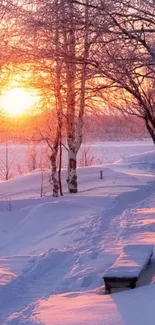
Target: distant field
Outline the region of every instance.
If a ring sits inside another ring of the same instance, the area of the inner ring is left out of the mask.
[[[136,154],[144,153],[148,151],[154,150],[154,146],[151,140],[145,141],[121,141],[117,142],[111,141],[91,143],[82,145],[78,155],[78,166],[93,165],[98,165],[106,163],[111,163],[123,158]],[[8,147],[8,157],[9,175],[9,179],[19,174],[23,174],[32,170],[35,163],[36,168],[47,168],[50,166],[48,156],[47,147],[43,145],[38,145],[36,149],[36,154],[36,158],[32,158],[35,154],[33,151],[32,146],[25,145],[9,144]],[[0,178],[1,180],[5,179],[6,171],[6,162],[7,158],[6,151],[6,146],[1,144],[0,147]],[[67,151],[63,148],[63,167],[67,167]]]

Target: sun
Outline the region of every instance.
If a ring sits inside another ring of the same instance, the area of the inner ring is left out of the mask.
[[[37,94],[32,91],[29,90],[29,91],[23,88],[12,88],[14,89],[6,90],[4,91],[0,98],[0,106],[6,114],[7,114],[13,117],[24,115],[27,111],[34,107],[38,99],[37,98]]]

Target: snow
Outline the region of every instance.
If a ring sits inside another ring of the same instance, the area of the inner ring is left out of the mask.
[[[0,182],[0,325],[8,324],[15,325],[85,325],[89,324],[102,325],[150,325],[154,325],[155,269],[155,254],[152,258],[152,263],[140,276],[137,289],[114,293],[110,296],[104,295],[103,273],[114,264],[126,245],[155,245],[155,174],[152,162],[155,157],[155,152],[144,153],[147,148],[148,143],[139,143],[138,150],[134,143],[126,144],[120,142],[111,144],[109,151],[109,161],[106,165],[83,168],[78,169],[79,192],[75,195],[67,194],[66,175],[66,169],[62,172],[64,196],[57,199],[51,197],[51,192],[48,182],[48,171],[45,172],[45,197],[40,197],[41,172],[39,169],[34,172],[19,176],[6,182]],[[130,150],[130,154],[137,154],[133,157],[125,158],[118,162],[121,151],[126,146]],[[96,149],[102,151],[104,144],[93,145]],[[103,180],[99,178],[101,168],[103,172]],[[110,160],[110,152],[111,148],[115,149]],[[113,162],[115,155],[117,162]]]
[[[154,146],[151,140],[145,141],[106,141],[91,143],[87,143],[82,145],[79,151],[78,156],[78,166],[83,166],[84,161],[83,156],[86,151],[88,160],[92,160],[94,165],[99,165],[107,163],[113,163],[121,158],[127,159],[126,158],[132,155],[145,153],[149,151],[154,150]],[[33,145],[19,144],[8,143],[8,153],[9,173],[9,177],[16,177],[16,175],[27,173],[30,171],[31,166],[33,163],[30,152],[33,151]],[[41,164],[45,170],[49,166],[49,160],[47,156],[47,145],[42,144],[35,147],[37,154],[36,159],[37,169]],[[3,180],[5,179],[6,145],[0,144],[0,179]],[[67,165],[67,151],[63,147],[63,158],[62,165],[64,169]]]
[[[144,268],[148,263],[153,253],[153,245],[127,245],[123,247],[123,251],[121,254],[112,266],[105,271],[103,277],[106,278],[110,278],[114,277],[119,278],[138,278]]]
[[[130,157],[126,157],[119,159],[116,163],[115,161],[116,166],[118,163],[120,168],[121,167],[126,168],[130,170],[138,171],[139,174],[140,170],[142,173],[151,171],[151,173],[155,173],[155,152],[153,149],[152,151],[148,151],[147,154],[145,153],[136,154],[132,155]]]
[[[19,324],[26,325],[80,325],[130,325],[153,325],[155,317],[155,284],[152,284],[139,288],[111,295],[98,295],[93,292],[89,292],[81,293],[77,292],[51,296],[46,300],[42,300],[35,306],[25,309],[22,313],[18,313],[8,319],[5,325],[15,325]],[[31,317],[27,316],[31,314]]]

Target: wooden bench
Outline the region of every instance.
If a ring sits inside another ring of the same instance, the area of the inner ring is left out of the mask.
[[[114,264],[109,268],[107,269],[103,275],[103,277],[105,285],[105,293],[111,293],[111,289],[114,288],[119,288],[128,287],[132,289],[134,289],[135,288],[139,277],[141,273],[147,265],[151,263],[151,258],[153,254],[153,250],[154,246],[153,245],[141,244],[143,245],[137,244],[139,245],[130,245],[124,246],[122,254],[118,257]]]

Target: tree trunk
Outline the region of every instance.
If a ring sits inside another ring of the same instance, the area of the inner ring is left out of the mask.
[[[80,95],[80,106],[79,110],[77,127],[76,146],[76,152],[78,152],[82,143],[83,133],[83,125],[85,106],[85,101],[86,87],[87,67],[87,61],[89,53],[88,31],[89,11],[89,0],[86,0],[85,3],[85,17],[84,36],[84,49],[81,68],[82,68],[81,75]]]
[[[6,159],[5,164],[6,171],[5,172],[5,180],[8,180],[9,178],[9,164],[8,149],[8,141],[6,138],[6,145],[5,149],[6,153],[5,151],[6,158],[5,156]]]
[[[51,177],[53,185],[53,197],[58,197],[59,193],[58,194],[59,187],[58,183],[57,168],[55,162],[55,158],[53,159],[51,159],[52,169],[51,173]]]
[[[51,178],[53,186],[53,197],[58,197],[59,195],[59,186],[58,177],[56,161],[57,156],[58,152],[59,142],[59,138],[58,133],[55,139],[55,144],[54,142],[52,153],[50,158],[51,162]]]
[[[60,42],[59,21],[59,17],[58,13],[59,9],[59,1],[57,0],[56,3],[56,17],[55,15],[56,23],[55,37],[56,57],[56,74],[55,87],[56,107],[58,125],[57,130],[57,137],[55,142],[56,146],[56,153],[54,170],[53,172],[55,181],[55,185],[53,189],[53,196],[58,196],[58,192],[60,189],[60,195],[63,195],[62,190],[61,176],[62,150],[61,144],[62,130],[62,121],[63,111],[62,107],[61,88],[61,76],[62,62],[60,58]],[[56,158],[58,154],[58,149],[60,149],[58,174],[57,171],[56,162]]]
[[[66,81],[66,102],[67,110],[66,108],[67,132],[68,156],[68,189],[70,193],[77,193],[78,189],[77,176],[76,169],[77,161],[76,163],[77,154],[80,148],[82,142],[83,122],[85,106],[86,80],[87,74],[86,72],[89,47],[88,40],[88,29],[89,25],[88,22],[88,18],[89,0],[86,0],[84,11],[84,20],[83,27],[84,31],[80,34],[83,39],[81,42],[83,45],[82,50],[80,54],[80,65],[77,61],[77,44],[79,47],[79,41],[77,35],[77,29],[75,17],[76,17],[76,7],[73,1],[68,1],[66,6],[64,1],[63,4],[63,11],[62,15],[64,18],[68,17],[68,24],[65,24],[63,30],[64,52],[66,56],[65,66],[66,70],[66,75],[65,73]]]
[[[151,136],[152,140],[155,146],[155,131],[149,127],[150,128],[147,128],[149,133]]]
[[[68,154],[68,178],[67,183],[68,181],[68,188],[70,193],[77,193],[78,189],[77,179],[76,166],[76,157],[77,155],[74,150],[69,149]]]
[[[62,165],[62,148],[61,137],[60,137],[59,152],[59,164],[58,175],[59,185],[60,195],[63,196],[62,185],[61,175]]]
[[[145,117],[145,121],[146,127],[153,141],[153,142],[155,146],[155,130],[154,125],[151,125],[154,123],[152,123],[148,120],[149,119]]]
[[[67,178],[68,185],[68,189],[70,193],[77,193],[77,186],[76,163],[76,158],[75,143],[76,139],[75,130],[75,108],[76,96],[75,87],[76,75],[75,52],[75,34],[74,11],[74,6],[72,1],[68,1],[67,3],[63,2],[63,11],[62,15],[64,15],[64,20],[68,16],[69,22],[68,20],[68,24],[64,25],[63,34],[64,52],[66,56],[65,66],[66,70],[66,104],[67,108],[66,110],[67,132],[68,154],[68,180]]]

